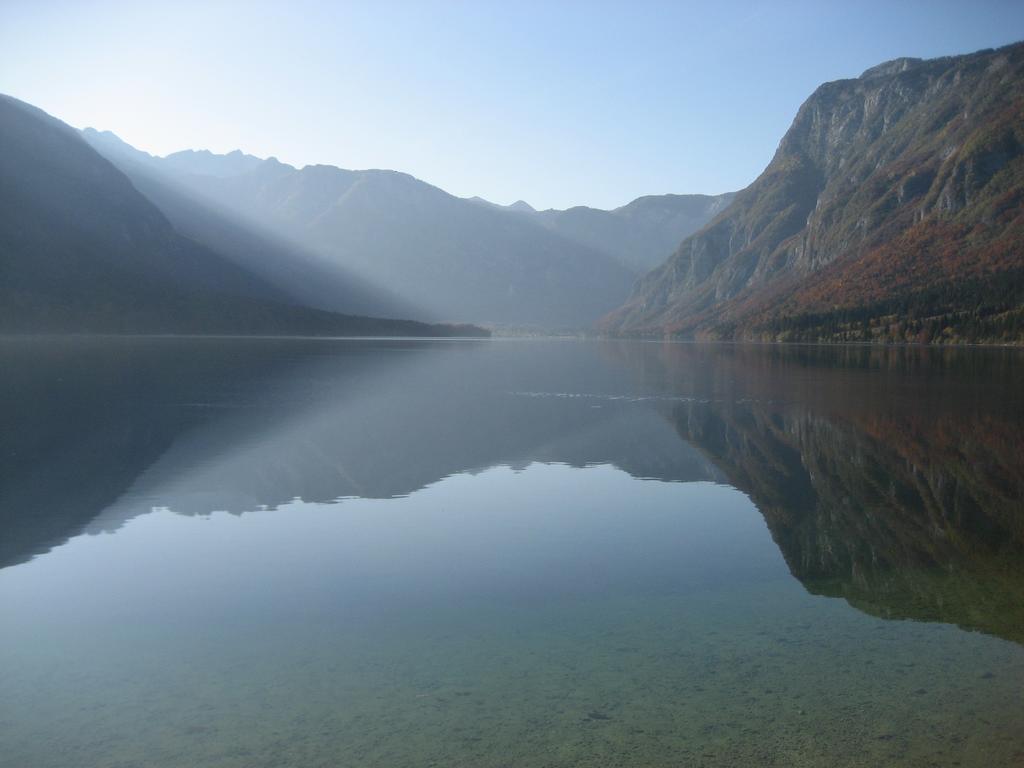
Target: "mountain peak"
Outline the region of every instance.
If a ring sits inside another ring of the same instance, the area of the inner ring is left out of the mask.
[[[889,77],[903,72],[923,62],[923,58],[901,57],[877,65],[869,68],[860,75],[859,79],[865,80],[877,77]]]
[[[479,196],[474,196],[465,199],[473,203],[501,210],[512,211],[526,213],[537,213],[536,209],[524,200],[520,199],[509,205],[504,205],[492,202]]]
[[[1024,263],[1018,244],[1024,221],[1024,144],[1019,137],[1024,118],[1024,43],[998,49],[928,60],[896,59],[867,70],[860,80],[840,80],[820,87],[803,103],[767,169],[705,228],[685,239],[668,262],[639,281],[628,303],[607,319],[607,329],[739,340],[834,341],[1011,341],[1019,339]]]
[[[90,127],[82,128],[82,133],[89,136],[101,137],[106,140],[116,141],[122,144],[128,144],[126,142],[110,130],[101,130]]]
[[[113,152],[140,162],[148,162],[156,160],[155,156],[136,148],[126,142],[110,130],[99,130],[91,127],[87,127],[81,130],[82,137],[95,148],[101,148],[107,152]]]
[[[168,165],[180,171],[194,175],[224,178],[239,175],[251,170],[263,163],[264,159],[246,154],[237,149],[225,154],[218,154],[206,149],[186,149],[166,155],[163,159]]]

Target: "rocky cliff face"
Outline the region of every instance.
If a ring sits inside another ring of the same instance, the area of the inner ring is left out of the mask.
[[[997,50],[932,60],[899,59],[868,70],[860,78],[824,84],[804,103],[766,170],[714,222],[684,241],[669,261],[640,280],[627,304],[607,318],[604,326],[611,331],[727,338],[864,340],[1009,340],[1024,336],[1024,43]]]

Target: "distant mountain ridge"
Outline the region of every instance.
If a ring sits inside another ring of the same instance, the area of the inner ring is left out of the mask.
[[[184,150],[165,156],[164,162],[182,172],[203,175],[223,177],[236,175],[253,169],[263,162],[261,158],[246,154],[238,150],[222,155],[215,154],[207,150]]]
[[[249,228],[260,227],[264,237],[281,239],[317,264],[318,275],[297,280],[293,274],[271,274],[272,281],[285,280],[289,293],[322,309],[337,310],[351,306],[351,295],[340,306],[332,301],[330,270],[342,270],[345,286],[363,280],[365,294],[387,288],[394,294],[385,303],[390,312],[442,320],[457,315],[495,324],[543,328],[585,328],[625,298],[635,277],[663,261],[682,237],[696,230],[727,205],[733,195],[648,195],[610,212],[586,207],[538,211],[521,199],[506,207],[478,197],[459,199],[401,172],[380,170],[351,171],[321,164],[296,168],[269,157],[265,160],[237,151],[224,155],[188,150],[159,158],[135,149],[110,132],[86,128],[82,136],[122,170],[185,234],[211,245],[209,227],[198,227],[194,209],[184,215],[182,196],[190,198],[189,208],[211,209]],[[273,259],[247,260],[250,267],[265,269]],[[235,253],[221,236],[217,246]],[[236,252],[243,261],[248,252]]]
[[[683,241],[672,257],[638,282],[628,303],[605,319],[603,328],[616,333],[735,339],[857,341],[1024,341],[1024,43],[999,49],[932,60],[898,59],[867,70],[860,78],[823,84],[802,106],[767,169],[706,227]]]
[[[616,209],[604,210],[581,206],[560,210],[536,211],[536,218],[548,229],[572,240],[606,252],[637,273],[642,273],[662,264],[684,238],[700,229],[731,203],[735,193],[726,193],[721,195],[671,194],[644,196]]]
[[[0,96],[0,332],[200,333],[374,335],[386,334],[440,335],[473,330],[436,327],[421,323],[331,313],[298,305],[279,288],[213,250],[179,234],[163,214],[133,186],[129,179],[85,142],[80,133],[38,109],[10,97]]]
[[[182,171],[182,164],[167,161],[187,153],[180,153],[162,158],[137,150],[110,132],[87,128],[81,133],[88,143],[125,173],[137,189],[158,207],[180,233],[207,246],[275,287],[295,303],[326,310],[352,314],[429,319],[426,311],[316,254],[292,239],[285,238],[265,225],[243,217],[196,191],[209,177],[223,177],[245,172],[250,160],[234,161],[231,155],[196,154],[202,161],[188,163],[189,172]],[[264,160],[243,155],[260,165]],[[206,169],[207,175],[191,172]]]
[[[560,209],[536,210],[523,199],[506,206],[477,197],[467,198],[473,202],[500,210],[518,213],[537,222],[550,231],[579,244],[603,252],[639,275],[663,263],[685,237],[697,231],[728,206],[736,193],[726,193],[721,195],[681,194],[648,195],[640,197],[623,206],[608,210],[582,206]]]
[[[515,211],[458,198],[402,172],[383,170],[352,171],[321,164],[297,168],[271,158],[263,160],[244,155],[212,155],[202,152],[157,158],[139,152],[107,132],[86,129],[83,136],[137,182],[177,225],[204,242],[209,233],[195,226],[195,211],[181,215],[183,194],[192,205],[213,210],[305,252],[310,268],[324,275],[335,269],[393,295],[398,304],[418,309],[419,317],[546,329],[585,329],[626,297],[636,274],[607,254],[554,233]],[[337,309],[323,290],[319,298],[303,297],[324,309]],[[293,283],[288,290],[301,293],[302,287]],[[306,281],[305,285],[323,285],[323,280]]]

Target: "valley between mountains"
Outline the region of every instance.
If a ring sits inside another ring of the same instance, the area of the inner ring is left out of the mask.
[[[663,194],[641,197],[617,209],[536,210],[523,200],[507,207],[478,198],[460,198],[402,172],[315,165],[297,168],[272,158],[188,150],[157,158],[105,130],[78,130],[13,97],[0,97],[0,330],[7,332],[205,333],[332,335],[473,335],[564,332],[704,340],[849,342],[1018,343],[1024,340],[1024,43],[934,60],[900,59],[871,68],[859,77],[822,84],[804,103],[764,172],[746,189],[724,194]]]

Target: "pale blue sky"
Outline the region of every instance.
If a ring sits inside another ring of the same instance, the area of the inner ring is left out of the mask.
[[[800,104],[820,82],[857,75],[868,67],[899,55],[934,57],[1024,40],[1024,2],[620,2],[282,2],[136,2],[0,0],[0,91],[30,102],[73,125],[110,129],[137,147],[162,155],[183,148],[240,149],[299,165],[320,162],[351,168],[401,169],[460,196],[479,195],[505,204],[522,197],[537,207],[617,206],[645,193],[721,192],[745,187],[764,168]]]

